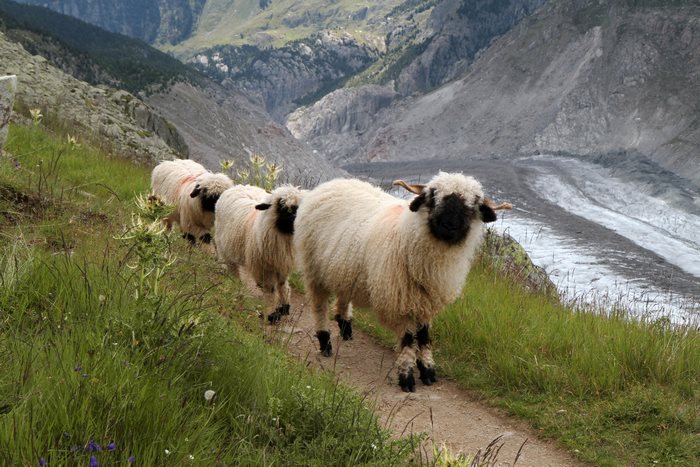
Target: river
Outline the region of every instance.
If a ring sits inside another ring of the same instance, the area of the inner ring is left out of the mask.
[[[524,246],[535,263],[546,269],[564,300],[596,310],[607,311],[622,307],[636,317],[654,319],[665,317],[678,324],[700,325],[700,190],[684,180],[643,159],[611,156],[578,158],[549,155],[537,155],[517,158],[380,162],[349,165],[343,168],[357,176],[370,177],[386,186],[399,177],[415,182],[425,182],[440,170],[461,172],[475,177],[483,184],[485,194],[499,202],[506,201],[515,205],[512,211],[499,211],[499,219],[494,226],[498,231],[508,233]]]

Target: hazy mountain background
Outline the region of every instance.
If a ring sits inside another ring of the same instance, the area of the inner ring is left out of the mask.
[[[700,62],[700,5],[691,0],[523,0],[412,0],[388,2],[305,1],[161,0],[116,3],[103,0],[26,0],[153,44],[210,78],[205,87],[184,73],[162,86],[168,91],[145,99],[165,114],[183,134],[189,146],[202,147],[202,153],[221,153],[221,147],[249,149],[287,131],[279,125],[285,123],[299,142],[288,141],[264,150],[295,153],[293,160],[321,155],[334,165],[375,160],[462,159],[493,156],[506,157],[543,152],[620,159],[631,157],[644,159],[700,185]],[[235,142],[227,139],[227,128],[244,128],[246,123],[228,124],[243,108],[245,114],[268,118],[269,130],[262,122],[242,131]]]

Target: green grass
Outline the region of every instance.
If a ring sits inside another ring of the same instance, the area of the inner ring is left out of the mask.
[[[100,464],[126,464],[132,455],[138,465],[194,464],[199,465],[395,465],[407,462],[417,439],[391,440],[358,395],[335,382],[329,374],[312,371],[287,357],[280,349],[264,343],[261,321],[253,313],[258,304],[203,251],[190,248],[177,234],[152,236],[150,240],[118,240],[129,230],[136,195],[148,190],[149,171],[84,145],[70,147],[65,136],[51,134],[42,129],[11,126],[6,151],[0,158],[0,384],[0,465],[36,465],[43,458],[51,465],[87,465],[93,455]],[[155,245],[148,260],[175,259],[171,265],[161,263],[163,274],[156,289],[149,261],[140,261],[136,253]],[[203,398],[206,390],[217,392],[211,403]]]
[[[609,318],[596,313],[576,312],[543,295],[528,292],[517,282],[493,270],[489,261],[482,259],[472,269],[462,296],[435,319],[432,338],[439,372],[450,376],[466,388],[477,390],[489,401],[528,421],[547,437],[558,440],[582,459],[597,465],[700,465],[700,335],[697,331],[670,327],[667,321],[641,322],[627,319],[623,313]],[[393,342],[393,336],[380,328],[373,314],[365,310],[355,310],[360,326],[378,335],[383,343]]]

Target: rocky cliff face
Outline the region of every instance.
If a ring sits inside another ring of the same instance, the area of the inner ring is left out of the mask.
[[[335,148],[330,158],[339,162],[354,160],[403,160],[433,158],[467,158],[479,155],[508,155],[538,152],[563,152],[580,155],[633,153],[650,159],[667,169],[700,184],[700,83],[700,6],[660,6],[656,1],[628,2],[619,0],[614,2],[583,1],[549,2],[533,15],[525,19],[478,54],[475,61],[461,77],[426,95],[396,101],[376,115],[368,131],[354,134],[344,131],[322,134],[323,124],[296,121],[296,128],[308,128],[300,136],[319,148]],[[309,115],[333,115],[335,111],[350,112],[343,101],[327,99]]]
[[[124,155],[149,160],[155,160],[183,156],[169,146],[164,140],[149,129],[149,123],[153,131],[159,125],[168,125],[165,121],[136,97],[126,92],[107,88],[95,87],[78,80],[56,68],[43,57],[30,55],[19,44],[9,41],[4,34],[0,33],[0,62],[6,72],[17,75],[17,85],[16,100],[21,102],[24,107],[42,109],[44,115],[54,114],[63,121],[73,123],[86,134],[96,132],[112,142],[115,150]]]
[[[230,159],[235,161],[234,170],[246,167],[250,155],[254,153],[263,155],[268,162],[275,162],[282,165],[281,180],[304,186],[312,186],[320,181],[343,175],[344,171],[335,168],[324,158],[293,137],[286,128],[272,121],[264,111],[245,98],[221,87],[213,85],[206,89],[179,82],[172,86],[167,93],[160,93],[148,97],[147,102],[161,113],[178,128],[190,148],[191,158],[200,161],[213,170],[218,170],[221,160]]]
[[[257,99],[278,122],[283,122],[286,115],[301,104],[314,101],[331,90],[341,85],[343,81],[367,67],[374,59],[374,53],[368,47],[360,45],[350,34],[332,31],[323,31],[307,38],[296,41],[281,48],[262,50],[254,46],[235,47],[231,46],[221,46],[201,51],[189,60],[196,68],[228,87],[244,93],[250,97]]]
[[[128,0],[118,1],[96,0],[19,0],[19,2],[38,6],[42,6],[67,15],[72,16],[110,31],[141,39],[149,43],[166,43],[173,44],[181,41],[191,34],[196,23],[197,18],[201,12],[206,0]]]
[[[406,96],[417,92],[421,93],[437,87],[464,72],[479,50],[483,49],[496,37],[507,32],[522,19],[531,14],[545,2],[545,0],[445,0],[436,4],[427,22],[425,44],[421,47],[423,51],[406,67],[401,72],[396,83],[397,91]]]

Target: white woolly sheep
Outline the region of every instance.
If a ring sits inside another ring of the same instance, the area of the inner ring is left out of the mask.
[[[210,231],[214,223],[214,213],[215,205],[222,192],[234,185],[231,179],[225,174],[213,174],[198,163],[187,159],[169,161],[163,161],[154,168],[151,179],[151,192],[165,202],[174,205],[176,209],[164,220],[169,230],[175,221],[180,225],[184,237],[193,243],[198,239],[205,243],[209,243],[211,239]]]
[[[352,304],[359,306],[372,306],[383,324],[395,331],[399,343],[397,363],[400,387],[405,391],[415,392],[414,368],[417,364],[423,384],[430,385],[436,381],[429,330],[432,318],[460,294],[482,234],[482,223],[496,221],[495,209],[510,209],[506,204],[495,206],[492,201],[484,197],[480,183],[472,177],[441,172],[426,185],[411,185],[401,180],[393,182],[418,195],[410,201],[398,199],[367,183],[357,180],[337,179],[320,185],[307,194],[297,213],[294,244],[316,319],[316,333],[323,356],[333,355],[327,313],[328,297],[336,294],[336,319],[344,340],[352,338]]]
[[[221,196],[216,206],[215,225],[215,240],[219,259],[226,264],[234,274],[238,274],[238,268],[243,267],[249,272],[259,287],[274,297],[274,311],[267,316],[270,323],[275,323],[284,315],[289,314],[290,307],[289,302],[290,291],[287,278],[294,266],[293,239],[294,225],[297,209],[305,191],[285,184],[269,193],[259,187],[238,185],[225,191]]]

